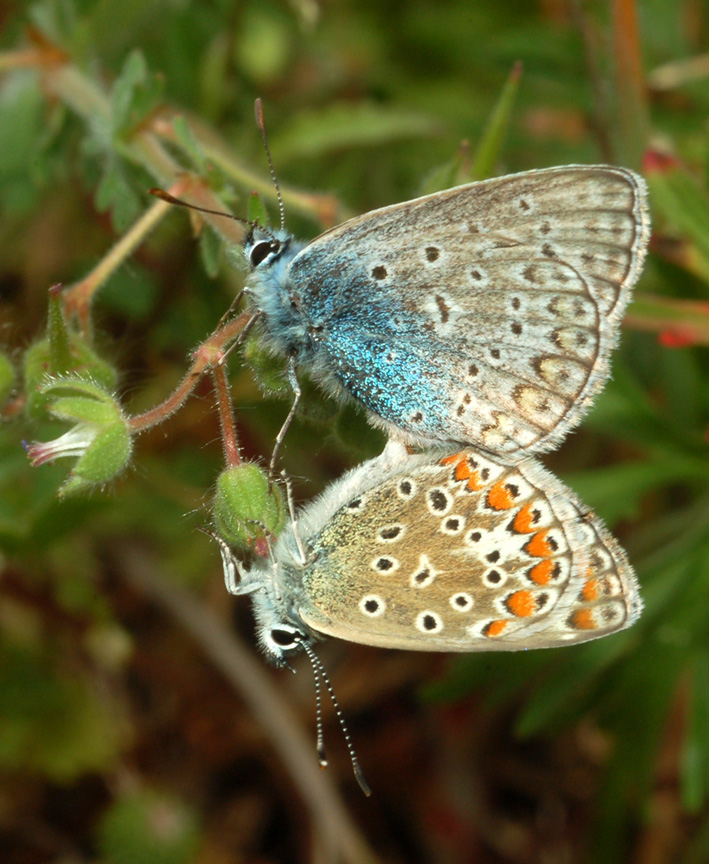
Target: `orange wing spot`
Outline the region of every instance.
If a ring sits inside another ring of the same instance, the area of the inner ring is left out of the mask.
[[[588,602],[597,600],[600,595],[599,584],[597,578],[589,578],[585,583],[581,591],[581,596],[583,600]]]
[[[504,620],[495,620],[488,623],[483,630],[483,635],[493,638],[501,635],[506,628],[508,622]]]
[[[537,585],[548,585],[553,575],[554,567],[554,562],[551,558],[546,558],[530,569],[528,573],[529,578]]]
[[[489,506],[496,510],[505,510],[509,509],[513,506],[514,502],[513,498],[509,490],[502,481],[498,481],[490,490],[487,497],[487,502]]]
[[[531,533],[534,529],[532,523],[532,509],[531,502],[528,502],[518,513],[515,518],[513,524],[513,529],[519,533]]]
[[[579,609],[571,616],[570,621],[571,626],[575,629],[582,630],[593,630],[597,629],[597,625],[591,610],[587,609]]]
[[[477,491],[485,488],[485,483],[481,479],[479,473],[476,471],[472,471],[468,480],[468,488],[472,491]]]
[[[534,614],[537,608],[535,598],[531,591],[527,590],[519,590],[506,597],[505,604],[510,612],[517,617],[528,617]]]
[[[476,491],[485,488],[477,471],[471,468],[470,461],[466,454],[463,452],[440,459],[440,464],[445,465],[450,465],[455,464],[455,470],[454,477],[457,482],[468,481],[468,488],[472,491]]]
[[[458,481],[468,480],[470,477],[472,472],[471,471],[470,465],[467,459],[463,459],[456,465],[455,472],[455,479]]]
[[[460,460],[466,462],[464,452],[459,452],[445,457],[440,460],[440,464],[446,466],[453,464]]]
[[[524,547],[526,552],[531,556],[543,558],[549,558],[555,553],[547,538],[548,530],[546,529],[536,533]]]

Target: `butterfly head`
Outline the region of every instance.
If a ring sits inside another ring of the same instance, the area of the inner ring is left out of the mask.
[[[270,231],[257,224],[252,224],[244,242],[244,253],[251,271],[268,269],[287,252],[291,242],[291,235],[284,230]]]
[[[265,583],[251,594],[258,642],[270,663],[278,667],[288,665],[289,658],[304,650],[306,645],[312,645],[312,636],[292,607],[284,598],[276,596],[272,583]]]
[[[277,586],[278,562],[255,561],[249,569],[241,565],[228,545],[218,537],[214,537],[219,543],[227,589],[233,595],[249,595],[252,601],[258,642],[270,662],[277,667],[288,665],[288,658],[301,651],[313,641],[312,636],[293,608],[292,596],[285,586]]]
[[[288,665],[288,658],[304,650],[304,646],[312,644],[309,636],[302,630],[292,625],[279,622],[271,626],[261,627],[257,634],[259,643],[270,662],[277,667]]]

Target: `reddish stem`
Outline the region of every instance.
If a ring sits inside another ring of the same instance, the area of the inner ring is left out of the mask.
[[[211,372],[217,397],[217,403],[220,421],[226,466],[229,468],[241,464],[241,458],[234,420],[229,387],[224,364],[218,364],[212,368]]]
[[[206,370],[216,367],[225,354],[225,346],[235,338],[253,316],[247,312],[221,326],[197,348],[193,355],[194,361],[190,369],[175,390],[163,403],[144,413],[130,418],[129,422],[132,431],[139,432],[161,423],[180,408],[193,391],[197,383]]]

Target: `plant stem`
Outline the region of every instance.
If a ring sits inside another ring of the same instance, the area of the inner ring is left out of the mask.
[[[222,362],[212,368],[211,372],[217,399],[225,461],[227,468],[241,464],[241,457],[235,425],[231,401],[229,384],[227,379],[225,366]]]
[[[178,386],[168,398],[157,406],[142,414],[129,418],[130,428],[135,432],[143,431],[162,422],[179,409],[193,391],[200,378],[208,369],[215,368],[223,358],[228,344],[240,334],[244,327],[254,316],[244,313],[220,327],[205,340],[196,350],[193,355],[193,364]]]

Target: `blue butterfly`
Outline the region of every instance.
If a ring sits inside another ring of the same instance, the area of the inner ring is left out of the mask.
[[[360,215],[304,244],[285,231],[251,225],[243,248],[251,271],[245,289],[262,327],[265,346],[288,360],[288,375],[296,400],[277,442],[278,447],[300,396],[297,369],[302,367],[331,394],[354,398],[366,407],[373,422],[395,438],[418,445],[475,444],[493,453],[518,456],[552,449],[579,421],[609,376],[609,357],[617,342],[621,319],[643,265],[650,230],[645,181],[630,170],[615,167],[571,165],[522,173],[464,185]]]

